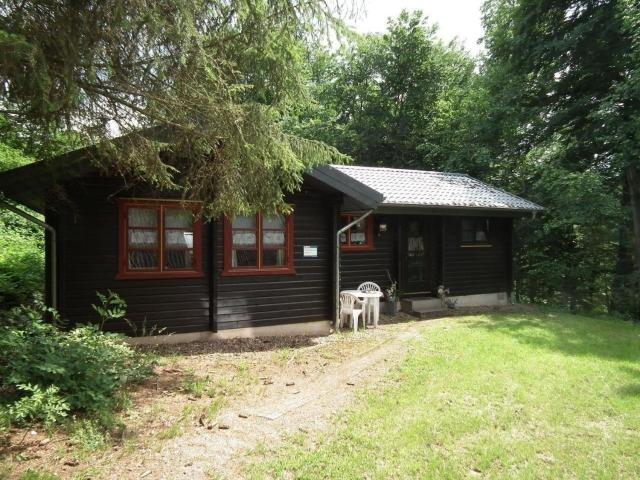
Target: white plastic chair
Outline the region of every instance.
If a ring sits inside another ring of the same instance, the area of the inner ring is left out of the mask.
[[[380,297],[375,297],[373,298],[367,298],[365,306],[365,323],[372,320],[375,329],[377,326],[379,318]],[[368,281],[359,285],[357,290],[361,292],[372,293],[381,293],[381,288],[375,282]]]
[[[356,332],[360,316],[363,313],[361,301],[355,296],[349,293],[343,293],[340,294],[340,324],[342,324],[347,316],[351,318],[351,326],[353,327],[354,333]],[[363,318],[363,324],[364,322],[364,316]]]

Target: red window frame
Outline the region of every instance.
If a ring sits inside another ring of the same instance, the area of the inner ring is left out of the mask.
[[[294,229],[293,214],[285,215],[285,256],[286,260],[284,266],[263,266],[263,214],[260,213],[256,215],[256,228],[254,229],[256,233],[256,243],[257,267],[233,267],[232,262],[233,241],[232,238],[232,221],[227,217],[224,218],[224,266],[222,276],[249,276],[272,275],[295,275],[294,262]]]
[[[119,211],[119,271],[115,279],[150,279],[173,278],[196,278],[204,276],[203,267],[202,240],[202,219],[198,216],[194,219],[193,230],[193,268],[185,269],[166,269],[165,264],[165,253],[173,248],[168,248],[165,244],[167,230],[185,230],[178,228],[165,228],[165,209],[182,209],[191,210],[196,214],[200,212],[201,202],[189,202],[162,200],[118,199]],[[158,247],[150,250],[157,251],[159,260],[157,268],[149,269],[130,269],[128,265],[129,252],[136,249],[130,249],[128,245],[128,212],[131,207],[155,209],[158,216],[158,227],[150,230],[158,230]]]
[[[345,233],[347,237],[347,244],[341,244],[341,251],[349,252],[366,251],[371,251],[375,249],[373,241],[374,225],[372,216],[365,217],[366,227],[366,238],[367,242],[364,244],[351,245],[351,229],[347,230]],[[361,214],[342,214],[340,218],[346,219],[345,225],[361,216]]]

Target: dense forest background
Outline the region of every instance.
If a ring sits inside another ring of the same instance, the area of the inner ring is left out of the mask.
[[[295,101],[287,101],[277,120],[284,133],[332,145],[359,164],[464,172],[546,206],[543,215],[519,221],[516,228],[516,294],[519,301],[551,304],[582,311],[607,311],[640,320],[640,10],[637,0],[488,0],[483,7],[484,53],[476,58],[455,42],[444,43],[436,37],[436,28],[422,12],[403,12],[398,18],[390,19],[385,34],[344,36],[340,47],[310,48],[300,41],[288,59],[305,87],[296,91]],[[25,302],[41,287],[43,234],[8,212],[0,212],[0,301],[6,306]],[[37,151],[8,119],[1,127],[0,170],[32,161]],[[64,151],[64,140],[57,148]]]

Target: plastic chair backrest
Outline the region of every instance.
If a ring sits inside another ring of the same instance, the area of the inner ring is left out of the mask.
[[[359,301],[357,297],[351,294],[347,293],[341,293],[340,296],[340,300],[341,308],[352,309],[353,309],[355,304]]]
[[[361,292],[379,292],[382,290],[381,289],[377,284],[373,282],[368,281],[359,285],[358,289],[357,290]]]

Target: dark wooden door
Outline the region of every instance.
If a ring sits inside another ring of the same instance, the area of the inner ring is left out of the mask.
[[[429,243],[429,223],[427,217],[407,217],[402,219],[402,225],[400,238],[401,244],[400,248],[401,258],[400,290],[405,294],[423,294],[428,293],[431,289]]]

